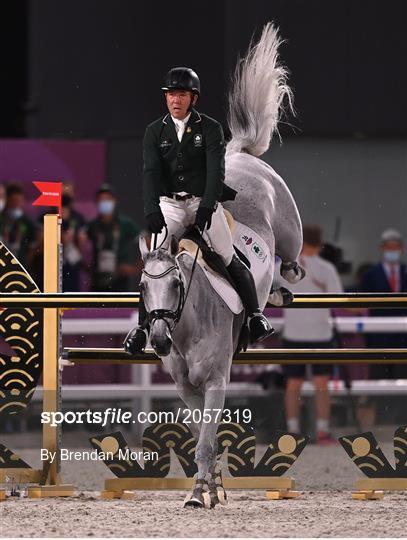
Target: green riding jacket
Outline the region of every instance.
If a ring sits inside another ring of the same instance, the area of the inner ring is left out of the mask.
[[[160,211],[159,202],[159,196],[168,196],[173,193],[184,192],[203,198],[200,206],[214,210],[217,201],[233,200],[237,192],[224,184],[225,168],[225,145],[222,127],[217,121],[192,109],[190,116],[180,143],[178,139],[175,126],[170,113],[148,125],[145,134],[143,144],[143,186],[144,212],[146,216],[154,212]]]

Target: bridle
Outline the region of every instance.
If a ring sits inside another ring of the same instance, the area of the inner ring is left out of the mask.
[[[161,273],[159,274],[152,274],[143,269],[142,272],[148,277],[152,279],[159,279],[174,271],[178,271],[180,280],[180,291],[178,303],[176,310],[164,309],[157,309],[147,312],[147,319],[149,324],[151,325],[158,320],[164,320],[166,323],[171,334],[172,333],[180,319],[187,300],[196,266],[198,255],[200,250],[198,246],[193,263],[190,278],[186,292],[182,278],[182,273],[177,263],[171,266]],[[162,246],[168,234],[168,230],[165,225],[166,233],[164,240],[161,242],[160,247]],[[156,249],[156,243],[157,235],[155,235],[154,250]],[[172,328],[167,319],[173,320]],[[200,231],[200,237],[202,240],[203,231]]]
[[[180,274],[180,293],[176,310],[164,309],[156,309],[149,312],[147,314],[148,323],[151,325],[158,320],[164,320],[166,323],[171,333],[174,329],[181,317],[186,298],[184,284],[182,279],[180,270],[177,264],[175,264],[159,274],[152,274],[143,269],[142,272],[148,277],[152,279],[159,279],[167,275],[174,270]],[[168,319],[173,321],[172,327],[169,322]]]

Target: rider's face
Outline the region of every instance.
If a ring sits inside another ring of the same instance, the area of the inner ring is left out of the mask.
[[[173,117],[177,119],[182,120],[188,115],[188,110],[190,106],[192,100],[192,105],[194,105],[198,97],[190,91],[178,90],[170,90],[165,93],[167,107],[170,113]]]

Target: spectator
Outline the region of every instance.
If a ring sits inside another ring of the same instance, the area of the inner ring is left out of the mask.
[[[329,309],[319,309],[284,309],[283,347],[296,349],[319,348],[333,348],[334,331],[331,321]],[[309,225],[303,229],[304,241],[299,261],[306,271],[304,279],[296,284],[287,286],[295,293],[339,293],[343,291],[339,276],[333,264],[321,258],[319,254],[322,244],[322,231],[319,226]],[[326,364],[312,365],[313,377],[315,392],[317,443],[326,444],[333,442],[330,436],[330,397],[328,391],[328,384],[334,366]],[[287,425],[289,432],[300,433],[299,415],[300,409],[300,394],[306,370],[306,365],[288,365],[283,367],[287,380],[285,399]],[[278,269],[275,275],[279,275]]]
[[[136,262],[135,241],[140,231],[138,227],[133,221],[117,212],[117,201],[113,189],[108,185],[104,183],[97,192],[96,197],[98,212],[97,218],[88,224],[88,236],[92,244],[93,251],[91,267],[92,279],[92,291],[128,291],[130,287],[130,277],[139,271],[140,262]]]
[[[86,242],[85,219],[74,207],[74,187],[73,183],[65,183],[63,187],[62,200],[62,222],[61,241],[63,245],[63,291],[80,291],[80,272],[86,247]]]
[[[346,288],[346,292],[360,292],[364,278],[365,274],[373,265],[369,262],[366,262],[359,265],[356,270],[355,275],[354,283],[347,287]],[[356,313],[363,315],[367,314],[365,308],[360,308],[359,311],[356,307],[354,313]]]
[[[7,247],[16,257],[21,264],[29,270],[33,256],[37,240],[37,229],[34,223],[25,213],[26,198],[23,190],[21,186],[13,183],[6,186],[6,203],[4,211],[0,215],[0,236]]]
[[[401,234],[396,229],[387,229],[382,233],[380,242],[381,260],[365,272],[361,285],[361,291],[370,293],[381,292],[407,292],[407,272],[406,265],[401,262],[403,243]],[[407,333],[384,333],[372,334],[368,333],[365,337],[367,348],[407,348]],[[384,365],[372,364],[369,368],[370,376],[375,379],[396,378],[407,378],[407,366],[391,364]],[[391,317],[407,316],[407,309],[369,309],[369,316]]]
[[[0,216],[1,214],[5,208],[6,204],[6,189],[4,185],[5,184],[0,184]]]
[[[74,185],[71,181],[63,184],[62,197],[62,213],[61,242],[63,246],[62,289],[65,292],[81,290],[80,277],[80,272],[83,266],[83,259],[87,244],[86,229],[86,224],[83,216],[74,207]],[[32,275],[37,284],[43,284],[43,231],[44,216],[48,214],[55,214],[59,212],[58,207],[50,207],[44,212],[42,212],[38,218],[41,232],[40,234],[41,238],[33,260],[32,269]]]

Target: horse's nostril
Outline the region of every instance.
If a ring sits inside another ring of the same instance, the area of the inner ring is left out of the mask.
[[[160,356],[167,356],[170,352],[172,344],[172,340],[170,336],[166,335],[167,336],[159,337],[153,337],[151,341],[151,344],[156,353]]]

